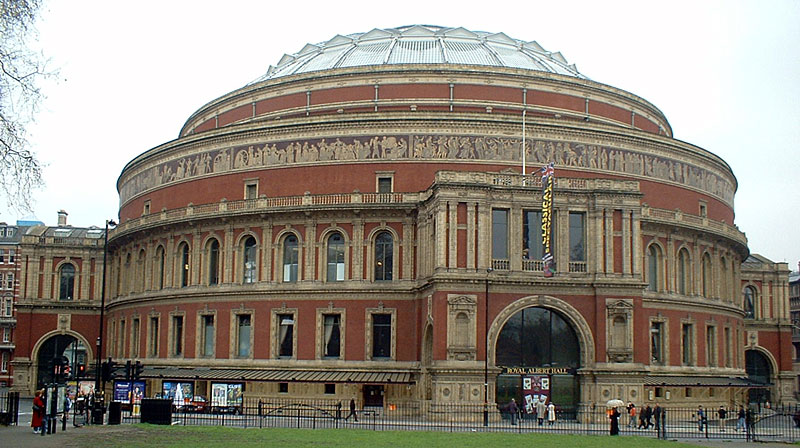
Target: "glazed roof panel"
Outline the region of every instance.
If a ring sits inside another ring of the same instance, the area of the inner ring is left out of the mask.
[[[358,33],[345,36],[338,35],[325,42],[314,44],[306,44],[298,53],[283,56],[276,66],[270,66],[266,74],[254,81],[258,82],[290,75],[316,72],[342,67],[407,64],[445,64],[506,67],[554,73],[585,79],[583,75],[558,52],[552,53],[545,50],[535,42],[527,42],[511,38],[503,33],[491,33],[455,28],[421,25],[385,29],[374,29],[366,33]]]

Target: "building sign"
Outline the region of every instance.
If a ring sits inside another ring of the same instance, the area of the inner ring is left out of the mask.
[[[542,245],[544,254],[543,257],[543,272],[545,277],[552,277],[555,270],[555,265],[551,248],[551,235],[553,207],[554,164],[551,162],[541,168],[542,176]]]
[[[575,374],[576,372],[574,368],[560,367],[501,367],[501,374],[522,375],[547,375],[570,374]]]

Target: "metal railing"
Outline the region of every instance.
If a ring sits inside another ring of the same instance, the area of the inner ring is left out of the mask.
[[[488,423],[484,425],[483,404],[443,404],[427,402],[407,402],[387,403],[383,406],[358,406],[354,413],[350,412],[348,401],[330,400],[244,398],[240,404],[214,408],[203,405],[173,406],[172,425],[205,426],[311,428],[356,428],[376,430],[416,430],[449,431],[537,432],[608,435],[611,430],[611,419],[605,406],[556,407],[554,416],[536,414],[535,406],[526,410],[523,405],[518,413],[512,415],[506,406],[490,406]],[[620,434],[669,439],[682,438],[734,439],[766,441],[800,441],[800,408],[795,406],[772,408],[750,407],[740,419],[738,408],[724,408],[724,414],[719,413],[719,408],[704,410],[705,418],[694,408],[649,408],[636,408],[632,417],[626,408],[619,408],[618,428]],[[123,413],[123,422],[138,422],[139,418],[129,406]]]

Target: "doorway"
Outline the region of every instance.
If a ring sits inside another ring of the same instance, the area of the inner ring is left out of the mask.
[[[363,407],[383,407],[384,403],[384,385],[363,385]]]

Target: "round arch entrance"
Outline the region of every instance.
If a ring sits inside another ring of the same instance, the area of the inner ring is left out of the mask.
[[[746,372],[749,379],[754,382],[769,385],[772,379],[772,369],[770,360],[764,354],[757,350],[747,350],[745,353],[745,362]],[[749,402],[763,404],[771,400],[771,392],[767,386],[762,388],[751,388],[749,391]]]
[[[53,360],[62,356],[66,358],[71,369],[68,379],[74,379],[79,365],[86,366],[88,358],[87,350],[85,344],[79,339],[73,336],[66,334],[59,334],[50,337],[41,344],[38,351],[37,360],[36,389],[40,389],[46,384],[53,382],[54,377],[53,373],[52,364]]]
[[[537,306],[530,306],[518,310],[507,319],[499,332],[495,346],[495,365],[500,368],[502,373],[497,377],[496,402],[504,405],[514,397],[525,412],[530,414],[534,411],[536,401],[552,402],[564,413],[570,414],[576,411],[580,396],[577,369],[581,367],[581,344],[577,333],[564,315],[553,309]]]

